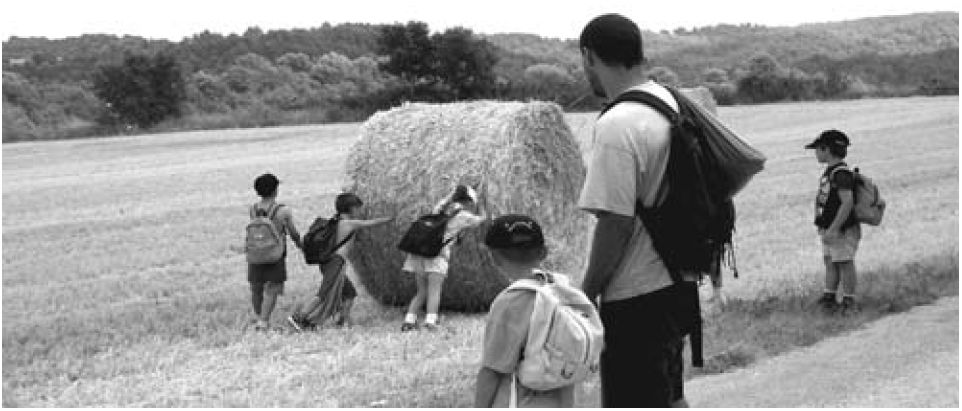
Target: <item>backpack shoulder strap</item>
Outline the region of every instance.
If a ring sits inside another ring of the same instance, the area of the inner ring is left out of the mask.
[[[335,245],[335,247],[331,250],[331,254],[337,251],[354,237],[356,233],[356,231],[352,231],[352,232],[348,234],[345,238]],[[335,230],[335,234],[336,236],[336,232]]]
[[[268,212],[269,212],[269,219],[274,220],[281,207],[285,206],[282,204],[276,203],[271,206],[271,207]]]
[[[600,115],[604,114],[616,105],[622,102],[634,102],[644,104],[652,108],[668,119],[672,124],[676,124],[680,115],[666,103],[661,99],[648,92],[639,90],[629,90],[619,95],[612,101],[605,106]]]
[[[859,180],[858,175],[858,169],[851,169],[848,165],[843,163],[842,165],[838,166],[832,170],[829,174],[829,182],[832,187],[836,186],[834,180],[836,173],[840,171],[847,171],[852,173],[853,181],[857,184]]]
[[[507,289],[507,291],[514,291],[518,290],[527,291],[539,292],[544,284],[537,280],[525,278],[513,282]]]

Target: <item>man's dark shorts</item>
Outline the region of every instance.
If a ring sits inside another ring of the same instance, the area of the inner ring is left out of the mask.
[[[683,386],[683,352],[684,342],[677,314],[676,285],[651,293],[623,300],[602,303],[600,313],[605,330],[605,349],[601,357],[602,407],[667,407],[684,397]]]
[[[324,293],[327,287],[323,286],[325,282],[336,280],[338,276],[344,275],[344,284],[342,288],[341,295],[342,299],[352,299],[357,297],[357,292],[346,272],[346,261],[342,256],[335,254],[332,259],[325,263],[320,265],[320,271],[323,276],[322,283],[317,292],[317,297],[324,299]]]

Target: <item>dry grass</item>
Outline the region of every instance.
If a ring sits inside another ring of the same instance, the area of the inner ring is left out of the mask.
[[[444,315],[445,330],[437,334],[398,334],[399,313],[362,298],[357,311],[360,324],[353,330],[328,330],[311,335],[259,334],[243,331],[249,318],[243,256],[238,252],[252,177],[269,169],[281,176],[281,201],[293,206],[295,219],[304,228],[314,215],[331,213],[333,197],[345,181],[341,174],[348,149],[358,132],[357,124],[171,134],[140,137],[15,144],[3,146],[3,406],[469,406],[483,319],[482,315]],[[736,200],[740,211],[736,245],[742,279],[725,281],[734,301],[728,310],[711,313],[706,338],[708,363],[721,369],[798,346],[945,293],[958,293],[958,97],[774,105],[720,109],[720,116],[769,156],[767,167]],[[824,128],[839,127],[853,136],[852,162],[877,180],[889,203],[884,227],[866,229],[858,261],[863,298],[868,307],[864,316],[838,322],[811,316],[805,304],[821,286],[819,248],[810,221],[819,167],[802,145]],[[315,272],[291,260],[288,292],[278,307],[285,314],[316,285]],[[589,134],[592,115],[571,115],[568,123],[582,141]],[[594,403],[596,380],[582,389],[582,404]]]

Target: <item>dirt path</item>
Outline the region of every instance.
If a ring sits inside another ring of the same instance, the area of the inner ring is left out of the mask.
[[[730,373],[698,378],[686,385],[686,394],[692,407],[959,407],[959,300],[957,296],[942,299],[932,305],[917,307],[906,313],[887,317],[873,323],[861,330],[823,341],[813,346],[764,361],[755,366]]]

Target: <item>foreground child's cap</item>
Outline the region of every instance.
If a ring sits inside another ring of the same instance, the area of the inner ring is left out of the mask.
[[[833,146],[846,147],[850,145],[850,142],[847,136],[842,132],[838,130],[832,129],[823,132],[812,142],[805,146],[806,149],[813,149],[822,146]]]
[[[530,249],[544,246],[544,237],[540,225],[530,217],[523,215],[507,215],[496,218],[493,222],[486,235],[484,242],[486,246],[496,249]]]

